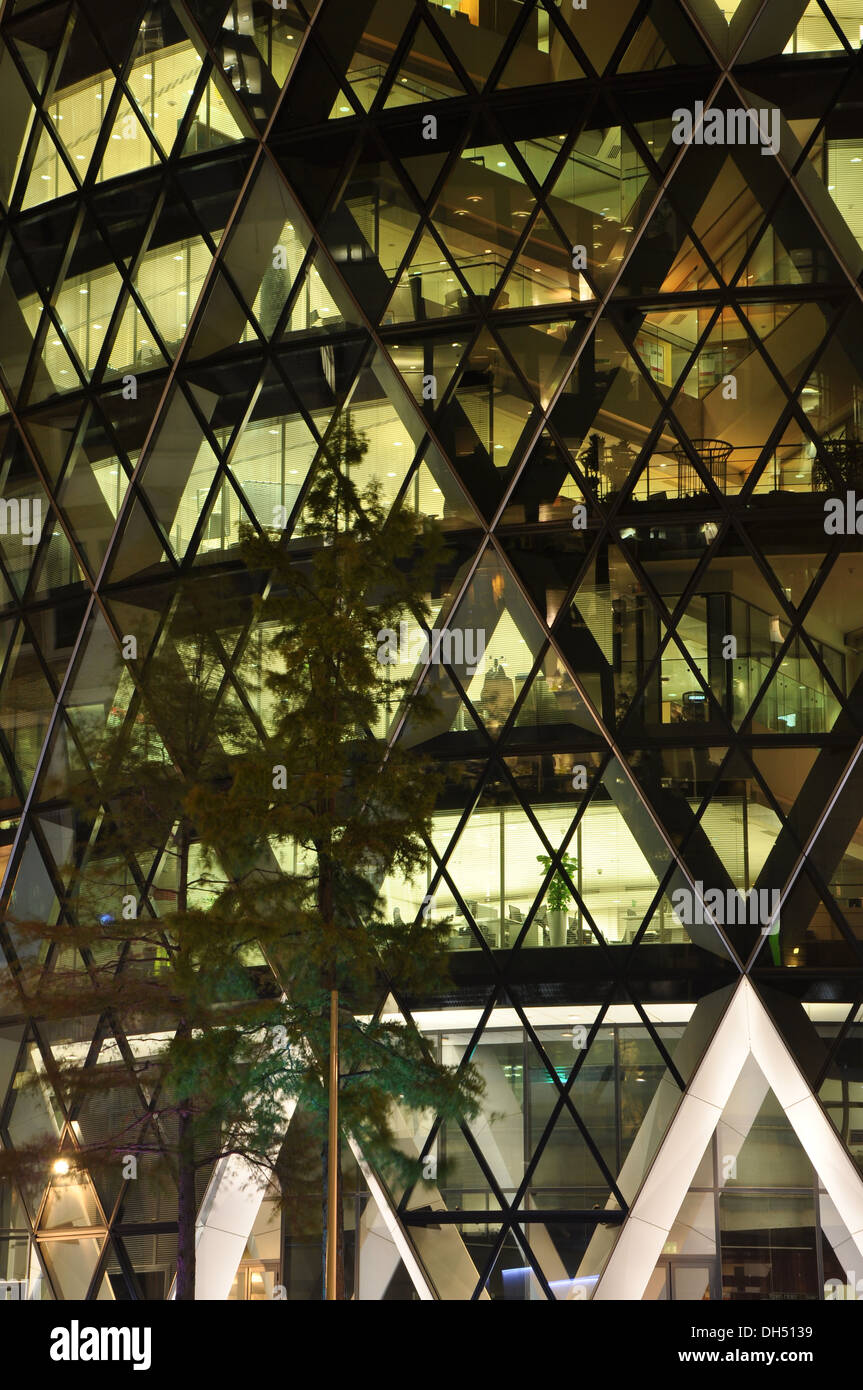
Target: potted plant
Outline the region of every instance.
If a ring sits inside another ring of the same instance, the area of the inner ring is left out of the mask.
[[[548,886],[546,898],[551,946],[562,946],[566,944],[567,934],[567,909],[572,899],[572,895],[568,884],[559,872],[555,872]],[[562,858],[562,866],[569,874],[578,869],[578,861],[565,853]],[[540,855],[536,859],[547,873],[552,861],[550,856]]]

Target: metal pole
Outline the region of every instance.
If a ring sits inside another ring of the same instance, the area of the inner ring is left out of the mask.
[[[329,1108],[328,1147],[328,1179],[326,1273],[326,1301],[337,1300],[338,1221],[339,1163],[338,1088],[339,1082],[338,1031],[338,990],[331,990],[330,995]]]

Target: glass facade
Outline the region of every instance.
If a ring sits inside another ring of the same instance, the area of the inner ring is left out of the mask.
[[[434,756],[446,770],[422,876],[380,885],[388,914],[448,925],[452,982],[448,992],[380,1004],[414,1018],[444,1061],[474,1061],[487,1084],[483,1116],[462,1128],[427,1115],[398,1117],[400,1139],[426,1166],[416,1188],[384,1194],[346,1146],[344,1173],[349,1292],[366,1299],[588,1299],[600,1295],[649,1179],[663,1173],[697,1076],[744,983],[837,1155],[828,1172],[756,1043],[733,1073],[655,1249],[626,1296],[662,1300],[825,1298],[852,1285],[856,1245],[846,1206],[863,1192],[863,592],[856,491],[863,498],[863,126],[853,97],[863,0],[608,0],[578,8],[564,0],[156,0],[8,0],[0,13],[0,835],[3,970],[19,960],[14,917],[62,922],[75,825],[68,794],[130,709],[137,672],[122,643],[183,645],[173,608],[180,580],[224,591],[225,696],[267,722],[266,694],[242,673],[261,669],[262,631],[248,628],[238,549],[241,525],[279,529],[302,556],[304,497],[320,446],[348,413],[369,444],[355,479],[441,523],[449,545],[431,597],[439,640],[424,655],[407,618],[381,682],[415,674],[438,699],[422,722],[385,706],[379,731]],[[41,1298],[166,1299],[176,1259],[176,1188],[167,1158],[123,1180],[55,1172],[26,1190],[0,1191],[0,1286]],[[67,1111],[50,1082],[52,1054],[87,1065],[156,1053],[159,1041],[134,1030],[108,1044],[102,1019],[80,1019],[73,1033],[23,1015],[0,1020],[0,1144],[13,1148],[55,1133],[59,1152],[88,1140],[111,1116]],[[293,1196],[280,1216],[265,1196],[223,1295],[235,1299],[319,1296],[320,1176],[298,1118],[285,1144]],[[177,890],[160,855],[122,870],[152,917]]]

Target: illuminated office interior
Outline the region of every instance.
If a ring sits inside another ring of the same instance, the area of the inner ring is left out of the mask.
[[[451,985],[422,997],[377,1001],[384,1014],[412,1018],[444,1061],[474,1060],[487,1086],[484,1113],[468,1126],[399,1112],[399,1141],[437,1175],[394,1191],[346,1144],[343,1168],[350,1296],[362,1300],[816,1300],[852,1280],[863,1249],[853,1215],[863,1181],[863,773],[863,565],[856,536],[825,532],[824,501],[863,489],[863,134],[854,100],[863,0],[606,0],[581,12],[549,0],[325,0],[321,6],[253,0],[10,0],[0,11],[0,475],[4,500],[41,504],[39,537],[0,533],[0,856],[4,913],[56,922],[64,911],[63,874],[76,829],[67,792],[132,705],[133,679],[120,657],[121,634],[183,646],[171,606],[179,581],[233,582],[242,525],[279,529],[302,558],[304,498],[321,445],[347,414],[369,444],[354,479],[440,523],[449,547],[428,599],[447,646],[382,667],[380,734],[438,759],[445,772],[422,875],[377,884],[386,913],[447,927]],[[0,1277],[38,1299],[164,1300],[171,1295],[176,1255],[176,1188],[167,1157],[135,1181],[56,1169],[30,1190],[0,1189]],[[292,1196],[281,1210],[275,1187],[237,1195],[220,1168],[201,1177],[201,1297],[247,1301],[320,1297],[320,1203],[301,1113],[288,1117],[278,1176]],[[94,1067],[116,1058],[92,1018],[65,1032],[26,1017],[0,1018],[0,1145],[13,1148],[55,1134],[60,1155],[111,1122],[111,1114],[68,1113],[50,1086],[51,1054]],[[673,112],[697,103],[779,111],[780,147],[675,145]],[[681,922],[675,894],[707,889],[780,892],[775,923]],[[685,1150],[687,1106],[728,1034],[749,1040],[715,1084],[716,1125]],[[420,722],[387,700],[387,681],[421,678],[436,707]],[[242,622],[228,605],[220,633],[237,690],[258,648],[237,649]],[[153,917],[177,894],[166,859],[147,870],[142,901]],[[156,1059],[165,1037],[129,1030],[131,1053]],[[215,1209],[232,1202],[231,1249],[217,1253]],[[22,944],[4,927],[0,947],[13,971]],[[657,1216],[650,1195],[661,1184],[676,1195]]]

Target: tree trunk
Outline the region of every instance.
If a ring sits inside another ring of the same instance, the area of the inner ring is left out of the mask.
[[[329,1042],[326,1068],[328,1109],[328,1130],[326,1146],[324,1201],[324,1297],[331,1301],[344,1299],[344,1226],[341,1193],[341,1177],[338,1106],[339,1084],[338,990],[337,985],[333,867],[327,847],[317,845],[319,870],[318,903],[323,932],[330,938],[329,964],[325,967],[329,992]]]
[[[195,1235],[196,1218],[195,1159],[193,1120],[189,1112],[183,1107],[179,1119],[178,1165],[178,1229],[176,1291],[176,1301],[194,1301],[196,1280]]]
[[[326,1298],[331,1301],[344,1296],[339,1293],[339,1267],[343,1268],[343,1251],[340,1247],[340,1222],[337,1215],[341,1212],[340,1187],[340,1157],[338,1109],[339,1085],[338,991],[332,988],[330,996],[330,1026],[328,1080],[328,1136],[327,1203],[329,1215],[327,1231],[326,1258]]]
[[[335,1210],[335,1231],[337,1251],[336,1264],[336,1288],[335,1299],[343,1302],[345,1298],[344,1222],[343,1180],[339,1161],[337,1196]],[[321,1148],[322,1172],[322,1299],[327,1300],[327,1257],[329,1222],[329,1202],[328,1179],[330,1170],[328,1138],[324,1138]]]
[[[196,1280],[195,1227],[196,1223],[195,1158],[195,1136],[191,1100],[185,1097],[179,1104],[178,1143],[178,1231],[176,1285],[175,1297],[177,1301],[194,1301]],[[188,904],[188,868],[190,835],[184,821],[178,829],[178,883],[177,904],[178,914],[186,913]],[[177,1037],[188,1037],[192,1033],[188,1019],[182,1019],[177,1030]],[[182,939],[177,947],[182,953]]]

